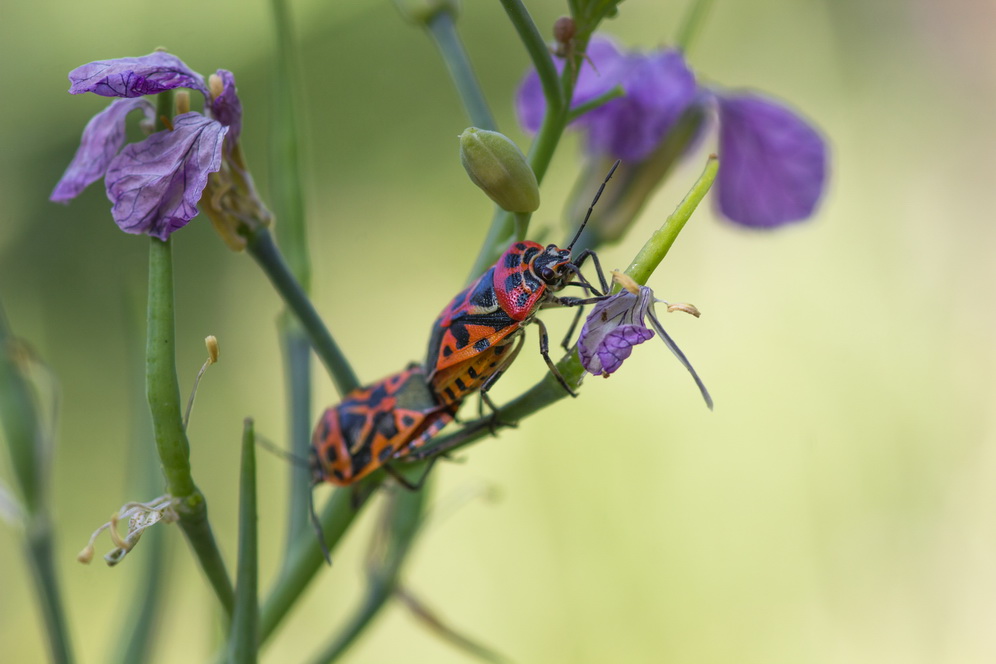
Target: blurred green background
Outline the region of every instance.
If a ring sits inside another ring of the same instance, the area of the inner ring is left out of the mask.
[[[996,659],[996,343],[996,231],[992,218],[996,194],[996,49],[991,38],[996,6],[985,2],[756,0],[717,3],[689,59],[705,80],[766,90],[792,103],[822,128],[833,146],[829,192],[815,220],[774,233],[749,233],[715,218],[708,205],[694,218],[651,283],[661,297],[698,304],[702,319],[671,315],[664,321],[713,392],[717,410],[708,413],[688,376],[656,340],[636,350],[637,359],[610,380],[590,379],[579,399],[565,401],[438,468],[437,515],[406,567],[407,584],[454,626],[519,662],[990,662]],[[266,2],[6,2],[0,24],[0,201],[0,296],[16,333],[30,341],[61,379],[62,400],[54,492],[59,569],[80,662],[103,662],[122,623],[142,546],[117,569],[73,560],[92,530],[131,495],[127,475],[140,373],[130,356],[140,339],[148,242],[117,231],[100,184],[66,208],[46,200],[89,118],[106,100],[66,95],[68,70],[95,59],[144,54],[163,45],[204,74],[223,67],[235,72],[246,113],[244,146],[265,194],[273,44]],[[491,205],[467,180],[458,161],[456,136],[467,124],[435,48],[419,30],[403,22],[388,1],[308,2],[293,3],[304,64],[307,195],[317,305],[364,380],[376,379],[422,356],[430,322],[463,282],[490,218]],[[237,461],[242,417],[253,416],[259,432],[282,444],[286,427],[275,319],[281,305],[249,258],[229,252],[202,219],[175,235],[179,369],[185,393],[204,357],[203,336],[217,335],[223,354],[202,385],[190,428],[194,474],[206,495],[224,554],[234,563]],[[265,662],[303,661],[325,641],[359,600],[370,512],[267,649]],[[167,607],[158,638],[159,662],[206,661],[218,635],[215,603],[177,530],[171,530]],[[497,3],[467,2],[459,27],[502,128],[526,145],[514,123],[510,98],[528,61]],[[6,662],[41,661],[46,651],[17,532],[0,527],[0,636]],[[470,659],[423,630],[404,609],[392,605],[346,658],[352,662],[464,662]],[[629,1],[606,27],[630,46],[654,47],[671,39],[685,4]],[[260,456],[263,587],[273,575],[282,547],[286,462]],[[562,210],[580,164],[574,138],[560,151],[544,184],[532,235],[563,237]],[[707,145],[657,196],[628,241],[601,253],[607,268],[623,267],[700,172]],[[532,384],[545,371],[531,330],[526,351],[492,394],[501,402]],[[527,2],[545,33],[567,3]],[[328,379],[316,375],[317,407],[338,400]],[[556,337],[571,314],[551,312],[544,317]]]

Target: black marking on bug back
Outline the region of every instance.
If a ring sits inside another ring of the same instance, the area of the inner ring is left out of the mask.
[[[399,432],[392,412],[385,412],[379,413],[375,416],[374,425],[374,429],[387,440],[391,440],[397,437]]]
[[[494,282],[494,278],[495,266],[492,266],[474,285],[467,299],[467,304],[470,306],[480,310],[491,311],[499,306],[496,293],[493,286]]]
[[[386,447],[382,449],[378,456],[378,461],[382,464],[388,460],[393,456],[395,452],[394,448],[390,447]]]
[[[364,446],[353,455],[351,459],[352,475],[354,476],[360,473],[364,469],[369,466],[372,456],[372,449],[368,446]]]
[[[522,263],[522,258],[520,254],[512,252],[506,252],[504,259],[504,268],[511,270],[516,268]]]
[[[360,440],[364,433],[367,422],[366,416],[358,413],[345,411],[340,409],[339,417],[340,421],[340,430],[347,449],[352,450]],[[364,441],[363,444],[369,444],[369,441]]]
[[[491,341],[487,338],[483,338],[474,343],[474,349],[479,352],[483,351],[490,347]]]
[[[323,416],[319,422],[318,429],[316,436],[319,440],[324,441],[328,439],[330,432],[329,421],[330,417],[327,415]]]
[[[335,445],[328,445],[325,450],[325,458],[329,464],[334,464],[338,460],[338,456]]]
[[[405,413],[400,416],[401,420],[401,424],[404,429],[408,429],[413,427],[416,423],[416,419],[412,414]]]

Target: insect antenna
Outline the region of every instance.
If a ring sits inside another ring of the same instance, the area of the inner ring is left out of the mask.
[[[609,171],[607,175],[599,187],[587,211],[585,216],[574,237],[566,248],[567,251],[571,251],[574,245],[578,240],[592,213],[595,205],[598,201],[606,185],[613,175],[617,168],[620,164],[622,160],[616,160]]]
[[[287,461],[298,467],[310,469],[310,463],[308,459],[301,457],[278,446],[268,439],[262,436],[257,436],[256,441],[259,446],[274,455]]]

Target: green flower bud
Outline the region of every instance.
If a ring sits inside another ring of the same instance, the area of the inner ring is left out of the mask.
[[[529,213],[539,208],[540,200],[537,180],[523,153],[515,143],[501,133],[472,127],[465,130],[460,136],[461,161],[472,181],[479,187],[500,207],[510,212]]]

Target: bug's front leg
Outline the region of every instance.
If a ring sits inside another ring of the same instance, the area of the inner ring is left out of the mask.
[[[578,274],[580,275],[580,268],[586,259],[590,257],[594,264],[601,288],[601,293],[595,293],[604,295],[609,293],[609,285],[597,255],[592,249],[584,249],[578,256],[574,263],[575,267],[579,270]]]
[[[533,320],[537,324],[539,331],[540,352],[550,371],[568,394],[573,397],[577,397],[577,393],[569,386],[566,380],[556,367],[549,355],[549,338],[545,324],[537,318]]]

